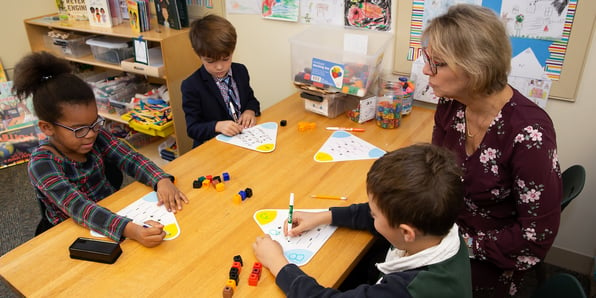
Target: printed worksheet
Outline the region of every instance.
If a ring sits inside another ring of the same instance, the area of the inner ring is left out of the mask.
[[[143,225],[145,221],[150,220],[156,221],[164,225],[164,230],[166,233],[164,240],[172,240],[176,238],[180,235],[180,228],[173,212],[168,212],[164,205],[157,206],[157,201],[158,201],[156,192],[151,192],[119,211],[117,214],[131,219],[135,224]],[[104,236],[94,231],[90,231],[92,235],[98,237],[102,237]]]
[[[382,156],[387,152],[345,131],[335,131],[328,139],[314,156],[314,160],[318,162],[330,162],[354,160],[375,159]]]
[[[268,122],[261,124],[249,128],[243,129],[241,133],[231,137],[221,134],[217,135],[216,139],[222,142],[265,153],[275,151],[277,130],[278,127],[276,122]]]
[[[335,231],[337,227],[329,225],[322,225],[314,229],[304,233],[301,236],[286,238],[283,232],[284,222],[287,221],[288,213],[288,209],[263,209],[255,212],[253,216],[254,219],[264,233],[268,234],[273,239],[280,243],[283,249],[286,259],[291,263],[301,266],[307,264],[329,238]],[[328,209],[315,209],[299,210],[295,209],[295,211],[314,212],[325,211]]]

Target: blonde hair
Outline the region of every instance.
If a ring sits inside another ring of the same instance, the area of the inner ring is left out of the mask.
[[[427,45],[432,56],[437,56],[444,60],[451,69],[461,69],[469,79],[469,89],[474,93],[490,94],[502,90],[507,84],[507,79],[510,68],[512,49],[505,25],[497,15],[491,10],[482,6],[466,4],[458,4],[450,7],[447,13],[432,19],[424,31],[422,37],[423,43]]]

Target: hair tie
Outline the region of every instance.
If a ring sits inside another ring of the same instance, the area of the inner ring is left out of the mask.
[[[48,80],[52,78],[54,76],[50,75],[45,75],[41,77],[41,81],[43,82]]]

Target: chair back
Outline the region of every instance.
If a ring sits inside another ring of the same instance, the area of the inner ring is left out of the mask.
[[[541,284],[533,294],[531,298],[587,298],[586,294],[581,284],[578,279],[574,276],[567,273],[559,272],[554,275]]]
[[[561,204],[561,211],[576,197],[580,194],[583,189],[585,182],[586,175],[584,167],[580,165],[574,165],[566,169],[562,174],[563,198]]]

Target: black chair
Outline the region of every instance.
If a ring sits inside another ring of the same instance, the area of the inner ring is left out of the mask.
[[[586,175],[584,167],[580,165],[573,165],[565,170],[562,174],[562,181],[563,195],[561,203],[561,212],[570,204],[572,200],[576,198],[582,191],[585,183]],[[539,262],[535,267],[536,272],[539,283],[543,283],[546,278],[546,274],[543,262]]]
[[[586,298],[587,296],[582,286],[576,277],[570,274],[566,273],[556,273],[537,288],[537,290],[533,293],[532,298]]]
[[[122,172],[116,165],[112,163],[106,162],[105,165],[105,174],[108,181],[116,190],[120,189],[122,185],[124,177]],[[42,200],[37,200],[40,207],[41,219],[36,228],[35,235],[36,236],[40,234],[53,227],[54,225],[50,223],[46,216],[46,206],[40,201]]]
[[[584,167],[580,165],[573,165],[567,169],[562,173],[563,195],[561,206],[561,211],[563,211],[571,201],[579,195],[583,189],[585,183],[586,173]]]

